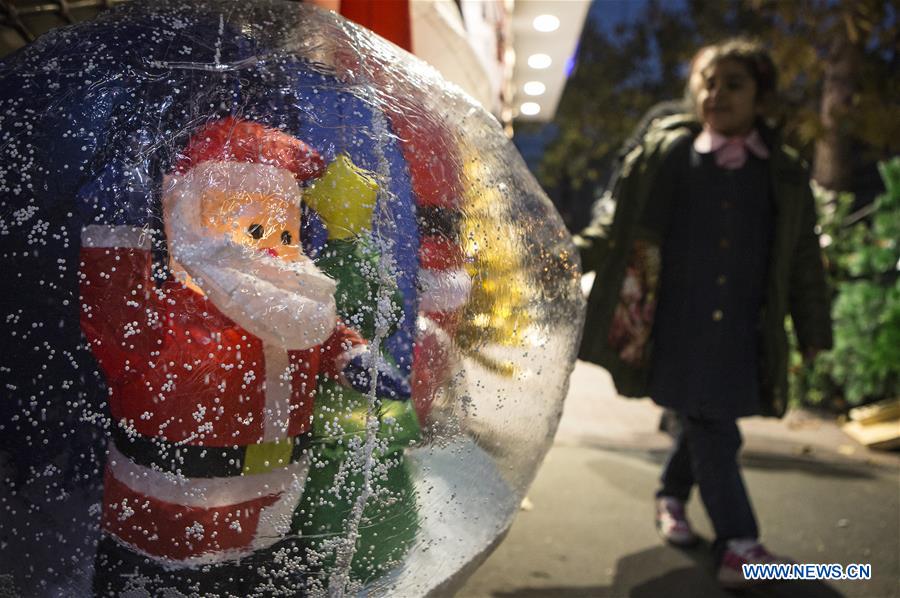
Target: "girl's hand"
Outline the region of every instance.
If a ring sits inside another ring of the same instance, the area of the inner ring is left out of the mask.
[[[822,350],[818,347],[809,347],[805,349],[803,355],[803,359],[804,363],[809,364],[813,362],[817,356]]]

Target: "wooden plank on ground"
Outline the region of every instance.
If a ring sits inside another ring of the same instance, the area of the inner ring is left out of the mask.
[[[877,402],[869,405],[854,408],[849,411],[849,415],[850,419],[865,425],[891,420],[900,419],[900,398],[895,398]]]
[[[842,430],[858,442],[870,448],[874,449],[887,450],[896,448],[900,448],[900,420],[894,418],[894,420],[865,424],[855,421],[850,421],[843,426]]]

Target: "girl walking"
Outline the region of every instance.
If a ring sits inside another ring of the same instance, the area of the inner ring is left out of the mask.
[[[598,218],[576,238],[585,271],[596,270],[580,357],[608,368],[621,395],[646,396],[677,413],[682,427],[663,470],[657,501],[657,527],[664,540],[682,546],[697,540],[683,512],[691,490],[695,484],[715,530],[719,581],[728,586],[744,584],[741,564],[779,562],[759,541],[759,530],[737,458],[741,440],[736,418],[757,414],[782,416],[786,408],[788,347],[783,320],[789,314],[806,357],[831,346],[830,306],[816,231],[816,215],[807,175],[797,156],[761,118],[775,94],[777,74],[771,58],[759,44],[736,38],[711,47],[694,67],[690,88],[695,114],[670,116],[656,123],[626,159],[614,192],[616,207],[613,218]]]

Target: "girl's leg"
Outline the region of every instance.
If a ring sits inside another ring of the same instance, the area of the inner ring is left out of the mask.
[[[664,465],[661,477],[661,488],[657,493],[657,497],[667,496],[676,498],[683,502],[687,502],[694,480],[691,456],[687,440],[685,436],[685,429],[683,418],[679,417],[679,429],[675,435],[672,448]]]
[[[758,538],[758,529],[756,519],[743,481],[737,457],[742,440],[735,420],[709,420],[684,417],[683,423],[694,474],[704,504],[716,533],[716,547],[721,548],[729,539],[742,538]]]
[[[669,543],[681,547],[686,547],[695,544],[697,539],[686,517],[685,505],[694,482],[690,451],[683,428],[679,423],[672,449],[668,457],[661,476],[661,487],[657,494],[655,523],[660,536]]]

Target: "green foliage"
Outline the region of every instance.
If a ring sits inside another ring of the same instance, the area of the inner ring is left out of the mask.
[[[834,327],[834,349],[819,355],[810,366],[801,366],[799,353],[792,356],[792,369],[795,374],[792,384],[793,401],[839,407],[852,406],[897,396],[900,383],[900,248],[900,156],[879,166],[887,190],[875,200],[870,217],[845,225],[853,198],[852,194],[838,194],[817,190],[817,198],[822,216],[822,236],[826,243],[825,252],[830,274],[836,293],[833,309]]]
[[[799,0],[793,3],[774,0],[748,0],[749,4],[757,8],[772,21],[769,30],[750,30],[768,44],[781,73],[782,101],[779,117],[793,145],[809,150],[814,141],[821,138],[824,132],[821,99],[823,81],[827,76],[826,63],[841,52],[853,54],[855,93],[841,113],[835,115],[841,124],[842,131],[863,145],[870,156],[877,158],[893,155],[900,151],[898,131],[900,120],[900,106],[895,101],[900,84],[893,74],[896,68],[898,23],[887,0]]]

